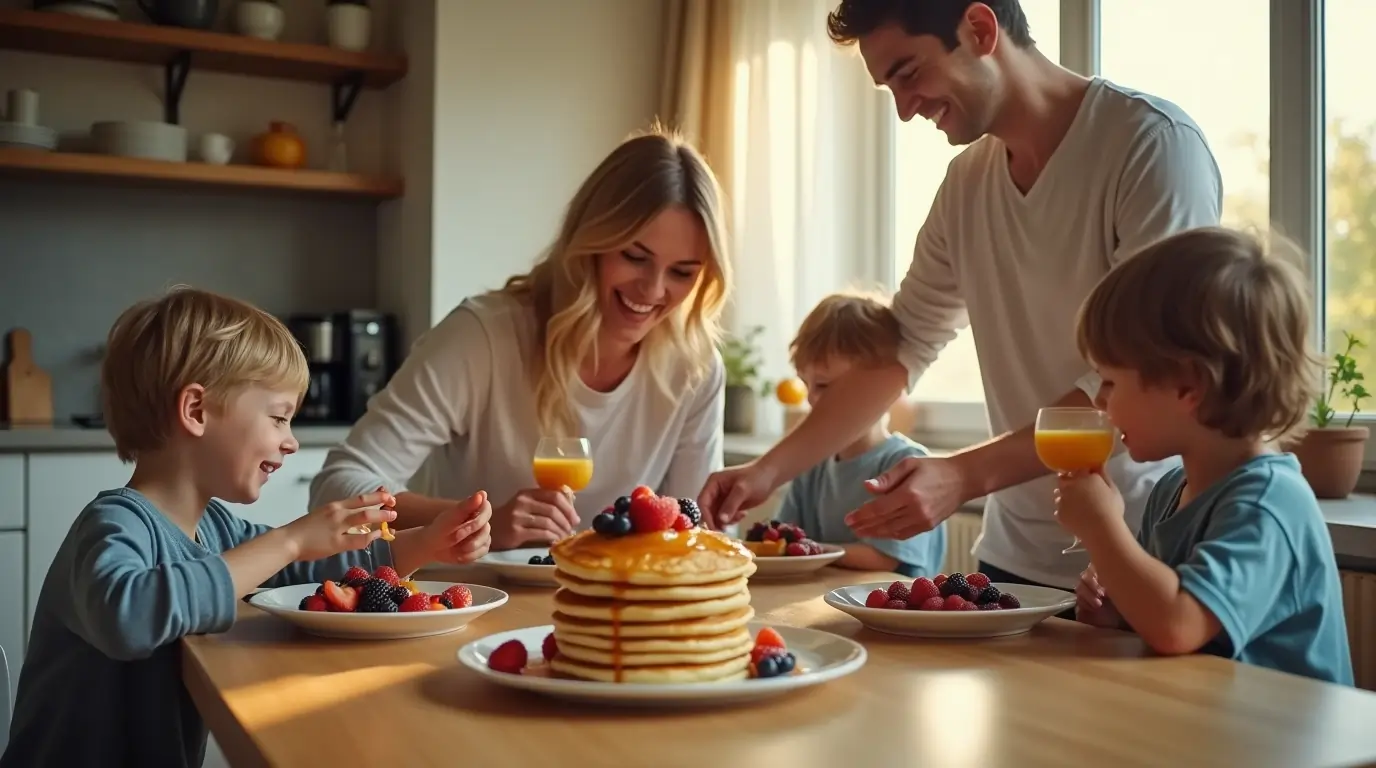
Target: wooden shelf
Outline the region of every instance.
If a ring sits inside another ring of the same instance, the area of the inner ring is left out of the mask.
[[[321,45],[268,41],[237,35],[121,21],[106,21],[53,12],[0,8],[0,47],[39,53],[166,66],[180,55],[188,54],[191,68],[270,78],[337,84],[351,77],[361,77],[363,87],[385,88],[406,76],[408,63],[405,56],[345,51]]]
[[[300,195],[335,197],[378,201],[399,198],[404,194],[404,183],[401,179],[309,170],[287,170],[241,165],[220,166],[194,162],[180,163],[100,155],[7,148],[0,148],[0,176],[17,176],[76,177],[99,180],[135,181],[158,185],[199,186],[211,188],[268,190]]]

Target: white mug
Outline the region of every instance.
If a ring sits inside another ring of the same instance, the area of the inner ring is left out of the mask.
[[[37,92],[27,89],[13,89],[7,93],[7,121],[27,125],[37,125],[39,117],[39,98]]]
[[[202,136],[200,140],[200,155],[202,160],[208,163],[216,165],[223,165],[228,164],[233,155],[235,144],[231,138],[225,135],[216,133],[210,133]]]

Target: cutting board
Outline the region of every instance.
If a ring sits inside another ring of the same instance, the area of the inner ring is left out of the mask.
[[[51,377],[37,366],[33,359],[31,334],[27,329],[17,328],[8,333],[9,353],[5,379],[4,417],[12,426],[53,425],[53,406]]]

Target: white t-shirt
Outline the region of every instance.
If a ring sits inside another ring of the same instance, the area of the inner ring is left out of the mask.
[[[538,345],[536,320],[530,308],[506,294],[492,293],[467,299],[420,339],[385,389],[374,398],[343,444],[331,450],[311,487],[312,507],[384,486],[394,493],[409,490],[457,500],[485,489],[495,509],[521,490],[536,487],[531,463],[540,437],[528,364]],[[715,353],[709,372],[690,388],[687,361],[667,373],[672,397],[658,387],[642,354],[629,375],[611,392],[592,391],[578,378],[571,385],[582,436],[590,440],[594,463],[593,481],[575,496],[582,529],[605,507],[641,483],[670,496],[696,498],[710,473],[723,467],[724,365]],[[428,458],[427,470],[408,485]]]
[[[1183,229],[1219,224],[1223,181],[1201,130],[1181,108],[1167,101],[1094,78],[1068,132],[1029,192],[1024,196],[1011,181],[1004,143],[987,135],[953,159],[916,242],[912,264],[893,301],[905,338],[900,356],[914,384],[960,328],[969,325],[976,346],[991,430],[996,435],[1029,426],[1039,410],[1078,386],[1093,398],[1099,383],[1077,351],[1074,326],[1081,302],[1111,267],[1152,242]],[[973,551],[979,559],[1035,582],[1071,587],[1089,560],[1084,553],[1061,555],[1073,537],[1054,520],[1054,476],[1050,475],[988,496],[982,534]],[[1136,531],[1151,487],[1176,460],[1143,466],[1121,452],[1109,463],[1109,473],[1125,497],[1129,522]]]

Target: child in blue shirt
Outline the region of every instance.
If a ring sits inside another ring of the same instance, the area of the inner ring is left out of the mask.
[[[847,552],[836,564],[851,569],[897,572],[911,578],[936,575],[945,557],[946,531],[943,523],[930,531],[902,540],[857,537],[844,521],[846,515],[873,498],[864,484],[908,457],[927,455],[926,449],[901,435],[889,433],[882,418],[854,443],[794,479],[775,519],[800,526],[813,541],[842,545]],[[826,297],[807,315],[790,346],[791,361],[807,389],[809,405],[815,406],[825,395],[829,384],[856,367],[872,367],[895,361],[900,337],[899,325],[888,304],[874,297],[840,294]]]
[[[298,446],[289,424],[307,385],[307,364],[297,343],[277,319],[242,302],[195,290],[180,289],[125,311],[112,328],[102,371],[103,410],[120,459],[135,463],[128,485],[100,493],[77,517],[54,559],[42,586],[20,677],[9,742],[0,766],[200,766],[206,750],[207,732],[180,679],[179,639],[189,634],[224,632],[233,624],[240,599],[254,589],[339,579],[352,564],[371,569],[387,564],[404,574],[435,560],[469,562],[487,552],[490,508],[481,492],[425,527],[398,532],[390,543],[379,539],[381,532],[349,533],[350,528],[393,520],[389,495],[382,491],[327,505],[277,529],[236,518],[222,502],[253,503],[270,476]]]
[[[1353,680],[1339,578],[1332,543],[1317,501],[1292,454],[1275,452],[1269,444],[1291,435],[1303,422],[1313,399],[1318,370],[1309,349],[1311,309],[1296,269],[1266,254],[1257,239],[1222,227],[1182,232],[1152,245],[1113,269],[1085,300],[1078,325],[1079,347],[1103,379],[1095,402],[1117,427],[1133,460],[1144,462],[1179,456],[1183,465],[1163,476],[1151,493],[1137,536],[1124,523],[1122,498],[1104,473],[1088,472],[1059,478],[1058,519],[1086,545],[1092,561],[1077,587],[1077,617],[1086,623],[1133,628],[1157,653],[1204,653],[1349,686]]]

